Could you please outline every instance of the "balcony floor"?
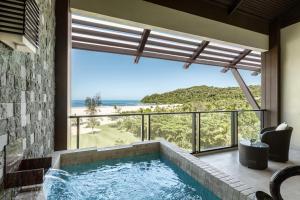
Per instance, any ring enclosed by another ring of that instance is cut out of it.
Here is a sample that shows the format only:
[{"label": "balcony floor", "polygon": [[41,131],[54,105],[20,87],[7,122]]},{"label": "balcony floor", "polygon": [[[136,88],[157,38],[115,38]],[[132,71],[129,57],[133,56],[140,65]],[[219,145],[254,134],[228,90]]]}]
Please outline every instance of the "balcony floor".
[{"label": "balcony floor", "polygon": [[[199,156],[199,159],[208,163],[212,165],[222,171],[232,176],[249,185],[265,192],[269,193],[269,182],[272,175],[274,173],[278,170],[290,165],[300,165],[300,151],[296,150],[290,150],[290,161],[286,163],[280,163],[269,161],[267,170],[254,170],[243,166],[239,163],[238,156],[238,151],[232,151]],[[281,189],[282,193],[283,199],[288,200],[294,200],[300,198],[300,176],[296,176],[289,179],[284,182]]]}]

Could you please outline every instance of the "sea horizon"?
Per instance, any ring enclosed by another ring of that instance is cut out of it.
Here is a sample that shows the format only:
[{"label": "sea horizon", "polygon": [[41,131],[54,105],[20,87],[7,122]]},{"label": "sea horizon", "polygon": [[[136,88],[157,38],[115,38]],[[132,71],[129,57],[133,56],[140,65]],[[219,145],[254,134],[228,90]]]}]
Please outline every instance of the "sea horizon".
[{"label": "sea horizon", "polygon": [[[106,100],[101,100],[101,106],[130,106],[145,105],[139,100],[130,100],[122,99],[124,100],[118,99],[104,99]],[[86,107],[85,104],[85,100],[72,100],[71,102],[72,108]]]}]

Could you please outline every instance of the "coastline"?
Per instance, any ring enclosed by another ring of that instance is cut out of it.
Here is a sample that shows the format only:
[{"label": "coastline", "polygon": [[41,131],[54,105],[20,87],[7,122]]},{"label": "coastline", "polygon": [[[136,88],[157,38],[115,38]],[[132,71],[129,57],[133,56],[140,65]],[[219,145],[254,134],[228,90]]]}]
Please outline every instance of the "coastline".
[{"label": "coastline", "polygon": [[[123,112],[135,112],[141,109],[153,109],[157,107],[162,108],[173,108],[181,104],[165,104],[163,105],[140,105],[120,106],[99,106],[95,115],[102,115],[117,114]],[[87,134],[92,132],[93,131],[101,131],[101,129],[100,128],[96,128],[92,129],[87,127],[86,126],[88,119],[89,118],[83,118],[81,122],[80,130],[80,134]],[[86,107],[72,107],[71,110],[71,116],[78,115],[76,116],[81,116],[88,115]],[[109,117],[100,117],[102,118],[98,118],[98,120],[101,124],[102,125],[107,125],[113,123],[117,122],[116,121]],[[76,126],[74,123],[71,127],[71,135],[76,135],[77,131]]]},{"label": "coastline", "polygon": [[[161,105],[139,105],[121,106],[100,106],[97,108],[97,112],[96,115],[107,114],[117,114],[123,112],[135,112],[141,109],[154,109],[155,107],[164,108],[173,108],[181,104],[163,104]],[[86,111],[86,107],[72,107],[71,110],[71,115],[88,115]]]}]

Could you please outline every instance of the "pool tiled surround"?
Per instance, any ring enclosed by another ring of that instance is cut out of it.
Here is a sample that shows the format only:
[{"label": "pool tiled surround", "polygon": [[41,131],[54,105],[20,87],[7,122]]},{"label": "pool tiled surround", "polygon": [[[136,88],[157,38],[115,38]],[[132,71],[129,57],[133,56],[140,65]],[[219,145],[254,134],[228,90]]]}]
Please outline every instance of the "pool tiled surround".
[{"label": "pool tiled surround", "polygon": [[160,142],[142,142],[140,143],[135,143],[131,145],[127,145],[114,147],[104,148],[96,149],[98,148],[91,148],[76,150],[72,150],[56,152],[53,155],[53,162],[52,164],[53,168],[57,168],[62,167],[66,165],[73,165],[78,164],[87,163],[100,160],[115,159],[131,156],[134,156],[146,154],[159,152]]},{"label": "pool tiled surround", "polygon": [[160,153],[165,156],[186,172],[191,176],[210,190],[223,200],[252,200],[256,199],[255,194],[256,189],[248,186],[244,183],[224,173],[216,168],[205,162],[201,161],[196,157],[172,144],[165,141],[160,141]]},{"label": "pool tiled surround", "polygon": [[68,165],[81,164],[101,160],[122,158],[123,157],[140,155],[150,153],[160,153],[168,159],[169,159],[195,179],[200,183],[205,186],[223,200],[255,200],[255,193],[256,189],[248,186],[244,183],[224,173],[216,168],[205,162],[201,161],[196,157],[174,145],[164,140],[154,141],[135,143],[131,145],[97,149],[93,148],[77,150],[73,150],[56,152],[53,155],[53,162],[52,164],[53,168],[59,168]]}]

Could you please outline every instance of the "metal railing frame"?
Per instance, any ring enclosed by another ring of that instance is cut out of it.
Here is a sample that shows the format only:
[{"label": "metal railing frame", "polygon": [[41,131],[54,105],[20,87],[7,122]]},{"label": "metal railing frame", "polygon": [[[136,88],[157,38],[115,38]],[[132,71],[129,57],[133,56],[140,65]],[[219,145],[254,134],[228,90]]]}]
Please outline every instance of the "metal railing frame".
[{"label": "metal railing frame", "polygon": [[[77,129],[76,136],[77,139],[76,144],[77,149],[81,148],[80,147],[80,118],[90,118],[113,117],[118,117],[141,116],[141,141],[151,140],[151,116],[164,115],[185,115],[189,114],[192,115],[192,154],[200,153],[203,152],[223,149],[230,148],[238,146],[238,128],[239,126],[238,121],[239,113],[248,112],[258,112],[260,117],[261,128],[264,127],[264,112],[267,110],[237,110],[227,111],[217,110],[217,111],[181,112],[170,112],[148,113],[126,113],[116,114],[94,115],[73,115],[68,117],[71,119],[76,119],[76,125]],[[223,147],[204,150],[201,150],[201,114],[213,114],[215,113],[231,113],[231,146],[227,147]],[[147,120],[147,139],[145,136],[145,115]],[[198,146],[197,143],[197,137],[198,139]],[[198,115],[198,121],[196,120]],[[197,130],[197,125],[198,127],[198,133]]]}]

